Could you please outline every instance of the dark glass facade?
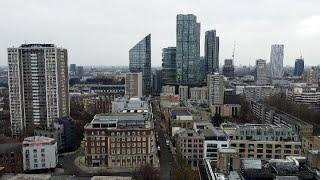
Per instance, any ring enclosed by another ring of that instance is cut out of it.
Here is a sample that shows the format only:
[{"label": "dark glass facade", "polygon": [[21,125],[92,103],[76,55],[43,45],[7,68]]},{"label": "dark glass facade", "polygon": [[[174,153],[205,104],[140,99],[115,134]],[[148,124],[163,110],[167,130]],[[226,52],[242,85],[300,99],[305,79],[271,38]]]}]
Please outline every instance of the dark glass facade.
[{"label": "dark glass facade", "polygon": [[149,34],[139,42],[132,48],[129,51],[129,68],[130,72],[142,72],[142,81],[143,87],[142,91],[143,95],[150,95],[151,93],[151,34]]}]

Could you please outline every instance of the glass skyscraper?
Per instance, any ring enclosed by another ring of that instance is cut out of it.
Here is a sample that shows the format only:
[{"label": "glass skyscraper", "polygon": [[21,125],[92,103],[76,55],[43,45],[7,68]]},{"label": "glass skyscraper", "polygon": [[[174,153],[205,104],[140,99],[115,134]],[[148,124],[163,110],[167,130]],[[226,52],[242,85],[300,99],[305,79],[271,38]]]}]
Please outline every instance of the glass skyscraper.
[{"label": "glass skyscraper", "polygon": [[270,67],[271,65],[270,69],[271,73],[270,72],[271,78],[282,78],[283,74],[283,65],[284,49],[284,45],[280,44],[275,44],[271,46]]},{"label": "glass skyscraper", "polygon": [[216,36],[216,30],[210,30],[205,32],[205,54],[206,70],[205,68],[206,73],[210,73],[211,74],[219,71],[219,38],[220,37]]},{"label": "glass skyscraper", "polygon": [[142,85],[143,83],[142,94],[145,95],[150,95],[151,93],[151,34],[149,34],[139,42],[132,48],[129,51],[129,68],[130,72],[142,72]]},{"label": "glass skyscraper", "polygon": [[295,63],[294,76],[301,76],[304,70],[304,59],[303,61],[302,56],[300,59],[296,59]]},{"label": "glass skyscraper", "polygon": [[175,83],[176,81],[176,47],[168,47],[162,49],[162,80],[163,84],[168,84]]},{"label": "glass skyscraper", "polygon": [[200,23],[198,23],[195,15],[191,14],[183,15],[178,13],[177,17],[176,32],[176,66],[177,70],[176,75],[176,80],[178,84],[195,84],[200,80],[198,76],[199,72],[198,64],[200,59]]}]

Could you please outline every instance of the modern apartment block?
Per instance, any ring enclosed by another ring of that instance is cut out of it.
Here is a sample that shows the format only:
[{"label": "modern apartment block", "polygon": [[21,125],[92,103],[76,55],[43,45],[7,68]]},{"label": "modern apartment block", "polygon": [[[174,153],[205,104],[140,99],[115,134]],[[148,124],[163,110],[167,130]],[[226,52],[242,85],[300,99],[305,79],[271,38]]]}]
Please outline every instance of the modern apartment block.
[{"label": "modern apartment block", "polygon": [[277,126],[284,127],[292,129],[298,134],[300,138],[305,137],[312,136],[313,132],[313,125],[303,121],[300,119],[296,117],[276,109],[276,108],[271,107],[261,103],[253,101],[250,101],[250,108],[255,116],[263,123],[272,124]]},{"label": "modern apartment block", "polygon": [[192,14],[182,15],[184,14],[177,14],[176,35],[176,74],[176,82],[179,84],[193,84],[197,83],[198,79],[197,75],[199,70],[198,65],[200,58],[200,23],[197,22],[197,17]]},{"label": "modern apartment block", "polygon": [[284,70],[283,72],[283,67],[284,49],[284,45],[280,44],[275,44],[271,46],[270,64],[270,71],[271,78],[282,78],[283,76]]},{"label": "modern apartment block", "polygon": [[155,165],[156,151],[155,143],[154,126],[152,121],[149,116],[143,113],[114,113],[110,114],[97,114],[92,121],[85,126],[84,132],[85,162],[86,166],[96,167],[100,167],[102,166],[110,168],[138,168],[142,165],[149,164]]},{"label": "modern apartment block", "polygon": [[8,60],[9,70],[8,75],[10,106],[11,129],[13,137],[18,137],[22,136],[26,133],[32,133],[35,126],[51,127],[55,119],[60,117],[69,116],[69,94],[68,71],[68,57],[67,50],[63,48],[59,48],[52,44],[23,44],[19,47],[8,48]]},{"label": "modern apartment block", "polygon": [[229,148],[230,144],[230,141],[227,134],[222,130],[215,127],[209,122],[195,122],[193,126],[193,129],[198,132],[199,131],[203,132],[204,138],[204,147],[203,151],[204,153],[203,158],[205,159],[209,159],[216,163],[218,159],[218,153],[219,149],[222,149]]},{"label": "modern apartment block", "polygon": [[128,98],[135,97],[142,97],[143,85],[142,77],[142,73],[140,72],[136,73],[126,73],[125,78],[125,96],[130,97]]},{"label": "modern apartment block", "polygon": [[25,138],[23,142],[22,152],[23,156],[23,169],[26,171],[44,169],[48,169],[55,168],[58,163],[58,156],[57,143],[54,139],[47,137],[37,136],[33,136],[31,137]]},{"label": "modern apartment block", "polygon": [[320,104],[320,91],[315,87],[310,87],[304,86],[306,87],[290,87],[287,92],[287,96],[288,100],[292,101],[298,104],[306,104],[315,105]]},{"label": "modern apartment block", "polygon": [[143,96],[147,96],[151,94],[151,34],[149,34],[140,41],[133,47],[129,50],[129,68],[130,72],[135,73],[142,72],[142,86],[143,86],[142,90],[142,94]]},{"label": "modern apartment block", "polygon": [[210,30],[205,32],[205,57],[204,55],[205,61],[205,69],[200,71],[205,71],[207,75],[208,74],[212,74],[216,72],[219,72],[219,36],[216,36],[216,30]]},{"label": "modern apartment block", "polygon": [[250,86],[245,86],[243,90],[244,95],[247,101],[259,101],[264,100],[269,97],[273,95],[275,95],[281,92],[282,91],[278,88],[273,86],[264,86],[252,85]]},{"label": "modern apartment block", "polygon": [[255,76],[256,84],[258,85],[266,85],[268,82],[267,69],[266,60],[260,59],[256,60],[256,62]]},{"label": "modern apartment block", "polygon": [[180,132],[177,136],[176,144],[177,150],[186,159],[193,169],[197,169],[199,165],[203,165],[204,145],[204,136],[201,131],[196,132],[192,129],[185,129]]},{"label": "modern apartment block", "polygon": [[243,125],[236,125],[232,131],[229,126],[227,132],[230,139],[230,146],[237,149],[239,153],[239,158],[256,158],[264,160],[273,159],[283,159],[288,156],[299,156],[301,153],[301,144],[300,139],[297,133],[292,129],[285,127],[276,126],[272,125],[256,124],[245,124]]},{"label": "modern apartment block", "polygon": [[176,81],[176,47],[168,47],[162,49],[162,73],[163,75],[162,80],[163,84],[168,84],[177,82]]},{"label": "modern apartment block", "polygon": [[223,104],[224,96],[224,76],[217,73],[213,73],[215,74],[208,74],[207,77],[208,98],[208,104],[210,105]]}]

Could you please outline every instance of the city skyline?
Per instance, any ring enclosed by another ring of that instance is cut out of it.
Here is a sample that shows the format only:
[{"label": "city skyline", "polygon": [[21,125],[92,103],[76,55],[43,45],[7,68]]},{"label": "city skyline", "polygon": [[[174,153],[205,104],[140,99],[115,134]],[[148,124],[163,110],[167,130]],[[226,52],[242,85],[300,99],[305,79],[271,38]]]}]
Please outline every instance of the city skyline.
[{"label": "city skyline", "polygon": [[[30,1],[26,6],[19,1],[1,2],[0,7],[3,15],[0,20],[4,27],[0,30],[0,65],[7,65],[6,48],[24,43],[53,43],[70,49],[70,63],[85,65],[107,65],[125,65],[128,61],[128,49],[134,45],[137,39],[148,33],[153,33],[152,56],[152,67],[161,66],[161,50],[166,47],[175,46],[176,14],[194,14],[202,25],[201,30],[200,55],[204,55],[204,32],[211,29],[216,29],[220,37],[220,59],[232,58],[233,42],[236,41],[235,65],[254,65],[256,59],[265,59],[270,62],[269,56],[271,44],[284,44],[286,50],[284,56],[284,65],[294,66],[295,59],[299,58],[301,49],[306,65],[318,65],[318,56],[316,52],[317,40],[320,36],[319,28],[320,10],[316,8],[319,1],[276,1],[248,2],[250,1],[234,2],[228,1],[223,3],[209,2],[195,2],[169,1],[174,5],[168,6],[164,1],[155,1],[148,3],[140,3],[126,2],[129,6],[121,6],[121,3],[111,1],[105,2],[100,1],[90,2],[82,1],[76,4],[70,1],[64,4],[64,7],[59,6],[59,3]],[[130,17],[121,16],[121,12],[138,12],[146,9],[147,16],[143,13],[131,13]],[[120,12],[116,11],[117,7],[124,8]],[[95,44],[95,48],[87,48],[91,44]],[[248,9],[249,5],[257,8]],[[211,3],[218,6],[210,6]],[[179,8],[173,4],[179,4]],[[164,8],[167,13],[163,14]]]}]

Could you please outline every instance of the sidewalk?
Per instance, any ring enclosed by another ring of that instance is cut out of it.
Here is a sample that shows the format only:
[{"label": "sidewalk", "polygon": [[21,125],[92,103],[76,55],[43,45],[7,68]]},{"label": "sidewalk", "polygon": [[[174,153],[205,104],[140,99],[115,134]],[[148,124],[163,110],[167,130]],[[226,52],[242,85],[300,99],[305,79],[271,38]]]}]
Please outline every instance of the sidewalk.
[{"label": "sidewalk", "polygon": [[[132,173],[136,171],[138,169],[136,168],[117,168],[99,167],[89,167],[85,165],[85,157],[83,156],[79,156],[75,158],[74,164],[84,172],[92,174],[105,173]],[[159,161],[157,157],[157,161],[158,166],[156,167],[160,167]]]}]

